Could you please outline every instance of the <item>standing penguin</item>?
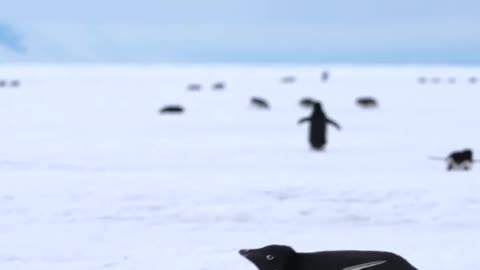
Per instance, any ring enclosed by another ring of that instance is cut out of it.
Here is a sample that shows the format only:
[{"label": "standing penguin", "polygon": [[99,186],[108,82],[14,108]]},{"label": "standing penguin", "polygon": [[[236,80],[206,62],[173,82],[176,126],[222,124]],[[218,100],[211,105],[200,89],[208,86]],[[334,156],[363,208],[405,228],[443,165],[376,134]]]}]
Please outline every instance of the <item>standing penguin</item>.
[{"label": "standing penguin", "polygon": [[327,142],[326,137],[326,128],[328,123],[332,125],[339,130],[341,130],[340,125],[336,122],[328,118],[324,112],[322,106],[320,102],[314,102],[313,105],[313,114],[309,117],[303,118],[298,121],[298,124],[301,124],[305,122],[310,121],[310,127],[309,140],[311,145],[314,150],[323,150]]}]

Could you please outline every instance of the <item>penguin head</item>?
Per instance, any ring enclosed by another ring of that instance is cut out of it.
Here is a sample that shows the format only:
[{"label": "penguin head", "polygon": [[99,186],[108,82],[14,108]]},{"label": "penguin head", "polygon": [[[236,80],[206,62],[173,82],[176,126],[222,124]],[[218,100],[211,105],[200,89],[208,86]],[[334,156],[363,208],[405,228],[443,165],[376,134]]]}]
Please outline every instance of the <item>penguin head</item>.
[{"label": "penguin head", "polygon": [[314,99],[309,97],[306,97],[300,100],[300,104],[302,107],[306,107],[307,108],[312,107],[317,101],[318,103],[318,101]]},{"label": "penguin head", "polygon": [[243,249],[239,251],[239,254],[246,258],[256,266],[260,270],[281,270],[286,269],[289,264],[296,254],[292,247],[280,245],[270,245],[257,249]]}]

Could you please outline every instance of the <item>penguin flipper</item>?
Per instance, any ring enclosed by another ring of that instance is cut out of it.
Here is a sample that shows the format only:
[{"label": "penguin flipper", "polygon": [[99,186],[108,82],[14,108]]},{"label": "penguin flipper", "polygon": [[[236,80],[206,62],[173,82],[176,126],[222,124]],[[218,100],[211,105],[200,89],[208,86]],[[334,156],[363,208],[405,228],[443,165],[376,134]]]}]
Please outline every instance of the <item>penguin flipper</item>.
[{"label": "penguin flipper", "polygon": [[310,117],[306,117],[301,119],[297,122],[297,124],[301,124],[308,121],[311,121],[311,118]]},{"label": "penguin flipper", "polygon": [[326,120],[328,121],[326,122],[334,126],[337,130],[341,130],[342,129],[340,125],[336,122],[333,120],[327,118]]}]

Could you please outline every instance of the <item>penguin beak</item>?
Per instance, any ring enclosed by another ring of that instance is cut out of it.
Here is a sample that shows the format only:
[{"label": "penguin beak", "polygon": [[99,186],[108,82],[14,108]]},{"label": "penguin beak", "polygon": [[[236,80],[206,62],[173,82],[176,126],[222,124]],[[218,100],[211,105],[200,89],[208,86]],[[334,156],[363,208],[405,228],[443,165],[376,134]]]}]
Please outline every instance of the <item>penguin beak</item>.
[{"label": "penguin beak", "polygon": [[240,251],[239,249],[239,253],[241,256],[248,257],[249,254],[249,250],[245,249],[241,249]]}]

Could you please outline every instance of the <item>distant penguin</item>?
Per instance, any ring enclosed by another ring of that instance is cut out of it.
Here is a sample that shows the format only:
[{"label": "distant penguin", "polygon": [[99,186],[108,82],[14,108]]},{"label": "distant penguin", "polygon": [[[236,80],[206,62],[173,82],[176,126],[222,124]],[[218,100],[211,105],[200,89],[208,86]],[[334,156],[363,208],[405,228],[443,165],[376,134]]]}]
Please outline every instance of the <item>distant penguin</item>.
[{"label": "distant penguin", "polygon": [[447,163],[447,171],[467,171],[473,168],[473,163],[480,162],[479,160],[475,160],[473,157],[473,151],[470,149],[465,149],[463,150],[455,151],[449,154],[446,158],[438,157],[432,157],[429,159],[435,160],[446,161]]},{"label": "distant penguin", "polygon": [[226,84],[223,82],[217,82],[213,84],[212,87],[213,90],[224,90],[226,88]]},{"label": "distant penguin", "polygon": [[472,84],[476,84],[478,82],[478,78],[474,77],[470,77],[469,80],[470,83]]},{"label": "distant penguin", "polygon": [[317,101],[318,103],[318,101],[314,99],[309,97],[305,97],[300,100],[299,105],[303,107],[309,107],[313,106]]},{"label": "distant penguin", "polygon": [[303,118],[298,121],[298,124],[301,124],[305,122],[310,122],[310,126],[309,139],[311,146],[314,150],[323,150],[327,142],[326,135],[327,127],[327,123],[332,125],[339,130],[342,130],[339,124],[333,120],[329,119],[323,111],[322,106],[320,102],[316,102],[313,106],[313,114],[309,117]]},{"label": "distant penguin", "polygon": [[419,84],[423,84],[427,83],[427,78],[425,77],[419,77],[417,80],[417,81]]},{"label": "distant penguin", "polygon": [[448,171],[455,170],[464,170],[466,171],[471,169],[474,161],[473,156],[473,151],[470,149],[465,149],[465,150],[453,152],[448,156],[447,161],[447,169]]},{"label": "distant penguin", "polygon": [[294,76],[285,76],[281,78],[281,82],[285,84],[292,84],[296,82],[297,78]]},{"label": "distant penguin", "polygon": [[358,97],[356,101],[357,105],[363,108],[367,109],[374,108],[378,107],[378,103],[376,99],[372,97]]},{"label": "distant penguin", "polygon": [[0,80],[0,87],[6,87],[7,83],[5,80]]},{"label": "distant penguin", "polygon": [[14,87],[19,87],[20,85],[20,81],[15,79],[10,82],[10,86],[16,88]]},{"label": "distant penguin", "polygon": [[328,82],[330,78],[330,74],[329,71],[324,71],[321,76],[322,80],[324,83]]},{"label": "distant penguin", "polygon": [[456,78],[454,77],[449,77],[448,79],[448,83],[451,84],[455,84],[456,82]]},{"label": "distant penguin", "polygon": [[164,114],[182,114],[184,112],[184,108],[182,106],[178,105],[169,105],[164,107],[159,110],[159,113]]},{"label": "distant penguin", "polygon": [[190,84],[187,86],[187,90],[192,91],[200,91],[202,88],[203,87],[199,84],[198,84],[192,83],[194,84]]},{"label": "distant penguin", "polygon": [[270,107],[269,103],[265,99],[258,97],[252,97],[250,103],[255,107],[259,109],[263,109],[266,110],[270,109]]}]

